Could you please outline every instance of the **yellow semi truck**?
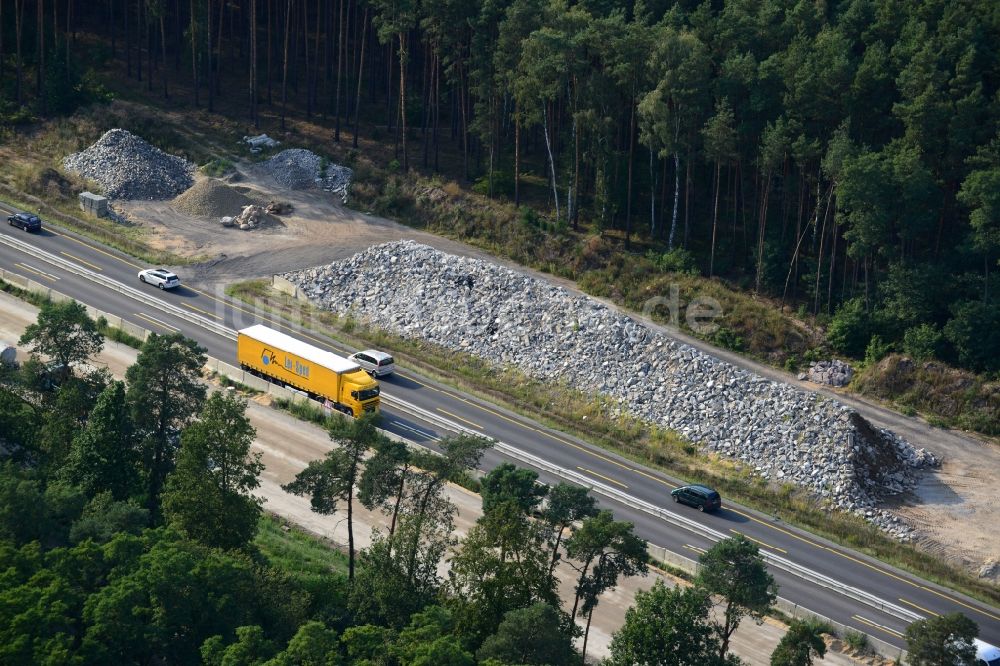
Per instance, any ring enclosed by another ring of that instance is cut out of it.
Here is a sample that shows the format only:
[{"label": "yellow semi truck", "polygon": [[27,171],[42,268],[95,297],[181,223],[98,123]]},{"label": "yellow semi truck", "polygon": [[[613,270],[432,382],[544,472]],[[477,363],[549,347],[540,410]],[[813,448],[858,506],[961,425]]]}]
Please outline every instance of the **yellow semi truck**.
[{"label": "yellow semi truck", "polygon": [[364,412],[377,411],[380,400],[378,384],[356,363],[259,324],[238,331],[237,344],[238,358],[242,369],[272,381],[307,392],[313,399],[329,401],[333,408],[357,417]]}]

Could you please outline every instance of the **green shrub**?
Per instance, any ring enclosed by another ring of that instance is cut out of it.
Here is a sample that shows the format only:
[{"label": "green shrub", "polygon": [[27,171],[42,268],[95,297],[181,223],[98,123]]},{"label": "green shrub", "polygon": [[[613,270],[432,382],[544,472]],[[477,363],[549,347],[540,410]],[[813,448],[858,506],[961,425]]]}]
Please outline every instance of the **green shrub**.
[{"label": "green shrub", "polygon": [[924,324],[906,329],[903,338],[903,351],[913,359],[917,361],[923,361],[938,357],[942,338],[941,332],[932,324]]},{"label": "green shrub", "polygon": [[864,358],[866,365],[872,365],[880,361],[887,356],[891,349],[891,344],[883,341],[880,335],[873,334],[865,350],[865,354]]},{"label": "green shrub", "polygon": [[868,647],[868,635],[862,632],[849,629],[847,629],[844,636],[845,643],[852,648],[859,651],[865,651]]},{"label": "green shrub", "polygon": [[647,256],[659,270],[671,273],[681,273],[694,275],[698,273],[697,262],[692,252],[682,248],[675,248],[664,253],[660,254],[650,251]]},{"label": "green shrub", "polygon": [[1000,305],[993,303],[984,303],[980,301],[966,301],[958,304],[953,308],[953,318],[944,326],[944,337],[953,345],[960,366],[981,371],[1000,371]]},{"label": "green shrub", "polygon": [[829,325],[826,336],[827,342],[834,350],[855,358],[860,358],[865,351],[865,347],[870,341],[872,336],[869,313],[866,311],[863,299],[859,297],[845,302],[838,308]]},{"label": "green shrub", "polygon": [[721,326],[712,334],[711,342],[716,345],[734,351],[740,352],[745,350],[745,342],[743,338],[725,326]]},{"label": "green shrub", "polygon": [[[512,171],[504,169],[494,169],[492,176],[492,196],[501,196],[512,197],[514,193],[514,180]],[[484,196],[490,196],[490,184],[491,177],[488,172],[475,181],[472,187],[473,191]]]}]

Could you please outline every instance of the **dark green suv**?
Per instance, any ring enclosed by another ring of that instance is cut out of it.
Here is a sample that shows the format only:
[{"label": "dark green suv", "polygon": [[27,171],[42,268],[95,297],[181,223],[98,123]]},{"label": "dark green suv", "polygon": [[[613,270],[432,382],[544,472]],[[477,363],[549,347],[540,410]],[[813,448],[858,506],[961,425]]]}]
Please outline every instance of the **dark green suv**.
[{"label": "dark green suv", "polygon": [[701,511],[713,511],[721,508],[721,497],[718,492],[706,486],[695,484],[678,488],[671,492],[674,501],[690,505],[697,508]]}]

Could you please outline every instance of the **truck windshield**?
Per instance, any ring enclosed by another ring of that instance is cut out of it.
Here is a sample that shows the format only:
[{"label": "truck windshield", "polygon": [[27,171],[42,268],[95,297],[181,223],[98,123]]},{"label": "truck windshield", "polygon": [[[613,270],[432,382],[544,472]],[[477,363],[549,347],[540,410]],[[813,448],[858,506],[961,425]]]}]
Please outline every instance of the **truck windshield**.
[{"label": "truck windshield", "polygon": [[378,386],[374,387],[375,388],[361,390],[357,392],[357,399],[362,402],[378,397],[380,393],[380,390]]}]

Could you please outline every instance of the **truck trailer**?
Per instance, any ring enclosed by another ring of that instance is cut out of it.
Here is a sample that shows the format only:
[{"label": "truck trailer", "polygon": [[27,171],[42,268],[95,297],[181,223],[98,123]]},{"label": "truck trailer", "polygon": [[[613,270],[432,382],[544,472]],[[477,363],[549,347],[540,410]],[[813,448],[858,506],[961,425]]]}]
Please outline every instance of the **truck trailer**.
[{"label": "truck trailer", "polygon": [[306,392],[311,398],[329,402],[333,408],[357,417],[364,412],[377,411],[379,403],[379,385],[357,363],[259,324],[238,331],[237,350],[241,368],[271,381]]}]

